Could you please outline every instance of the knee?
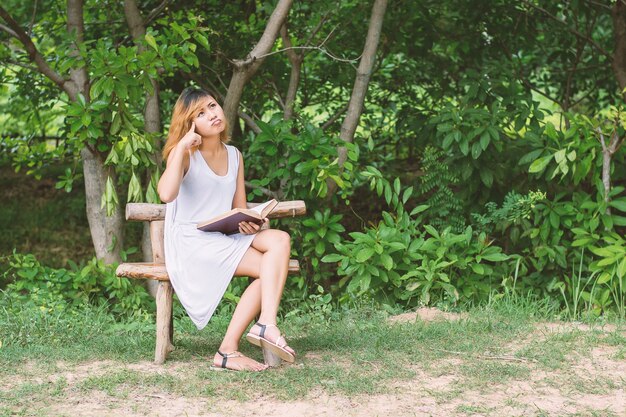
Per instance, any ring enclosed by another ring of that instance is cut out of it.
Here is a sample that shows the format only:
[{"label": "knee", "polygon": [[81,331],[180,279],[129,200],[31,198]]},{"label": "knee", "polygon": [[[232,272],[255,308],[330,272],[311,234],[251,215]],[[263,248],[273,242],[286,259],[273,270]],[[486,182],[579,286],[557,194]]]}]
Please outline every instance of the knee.
[{"label": "knee", "polygon": [[276,247],[285,252],[289,255],[291,250],[291,240],[290,235],[286,232],[278,230],[276,234]]}]

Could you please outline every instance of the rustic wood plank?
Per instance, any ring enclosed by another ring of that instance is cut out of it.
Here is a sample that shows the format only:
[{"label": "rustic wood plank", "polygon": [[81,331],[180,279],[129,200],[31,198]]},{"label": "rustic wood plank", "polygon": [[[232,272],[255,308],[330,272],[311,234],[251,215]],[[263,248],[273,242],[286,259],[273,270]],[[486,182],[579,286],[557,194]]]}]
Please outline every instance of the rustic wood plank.
[{"label": "rustic wood plank", "polygon": [[164,246],[164,221],[150,221],[150,235],[153,258],[153,263],[158,264],[165,263]]},{"label": "rustic wood plank", "polygon": [[[116,275],[119,277],[125,277],[133,279],[151,279],[161,281],[169,281],[169,277],[166,270],[165,264],[159,263],[152,263],[139,262],[135,263],[123,263],[119,265],[116,271]],[[299,274],[300,268],[298,260],[292,259],[289,262],[289,274]]]},{"label": "rustic wood plank", "polygon": [[170,283],[161,281],[159,284],[156,301],[157,306],[156,329],[157,330],[155,352],[155,363],[160,365],[164,363],[168,354],[173,348],[170,339],[170,335],[172,312],[173,289]]},{"label": "rustic wood plank", "polygon": [[[136,221],[153,221],[164,220],[166,208],[166,204],[134,203],[128,203],[126,206],[126,219]],[[300,200],[286,201],[280,202],[269,216],[270,219],[280,218],[301,216],[306,214],[306,206],[304,201]],[[261,203],[248,203],[248,208],[251,208]]]}]

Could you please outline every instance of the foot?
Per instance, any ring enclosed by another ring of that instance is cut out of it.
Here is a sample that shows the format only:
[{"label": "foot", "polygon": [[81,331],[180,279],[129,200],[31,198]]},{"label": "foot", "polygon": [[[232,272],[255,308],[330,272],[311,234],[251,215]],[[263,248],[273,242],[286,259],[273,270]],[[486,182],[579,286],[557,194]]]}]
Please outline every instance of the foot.
[{"label": "foot", "polygon": [[[295,357],[296,353],[288,344],[284,336],[282,336],[280,331],[277,326],[273,325],[268,325],[264,326],[257,322],[252,327],[249,333],[264,339],[272,344],[277,346],[291,355]],[[263,332],[263,327],[266,329]]]},{"label": "foot", "polygon": [[255,372],[262,371],[268,368],[266,365],[256,361],[244,355],[237,351],[226,353],[219,350],[214,357],[214,361],[213,363],[215,367],[239,371],[250,371]]}]

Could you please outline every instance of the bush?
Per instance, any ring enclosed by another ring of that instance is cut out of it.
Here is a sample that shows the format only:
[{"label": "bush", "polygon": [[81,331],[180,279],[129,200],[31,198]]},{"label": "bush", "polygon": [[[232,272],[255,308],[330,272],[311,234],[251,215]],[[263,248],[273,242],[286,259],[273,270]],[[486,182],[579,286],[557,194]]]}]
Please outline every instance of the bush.
[{"label": "bush", "polygon": [[32,254],[19,254],[15,252],[4,259],[10,268],[2,274],[2,278],[9,283],[5,290],[7,296],[4,301],[10,305],[29,305],[51,313],[64,311],[72,307],[89,304],[97,306],[104,303],[110,311],[116,315],[125,315],[146,314],[154,309],[152,299],[145,289],[125,278],[115,277],[114,266],[107,266],[95,258],[81,268],[75,264],[71,264],[69,269],[62,268],[56,269],[41,265]]}]

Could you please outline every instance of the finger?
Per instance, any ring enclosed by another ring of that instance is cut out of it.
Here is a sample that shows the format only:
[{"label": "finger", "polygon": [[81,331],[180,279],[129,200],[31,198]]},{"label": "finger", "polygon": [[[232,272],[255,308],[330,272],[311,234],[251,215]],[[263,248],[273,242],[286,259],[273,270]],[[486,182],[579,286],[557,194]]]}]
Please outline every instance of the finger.
[{"label": "finger", "polygon": [[192,122],[189,132],[195,132],[195,122]]}]

